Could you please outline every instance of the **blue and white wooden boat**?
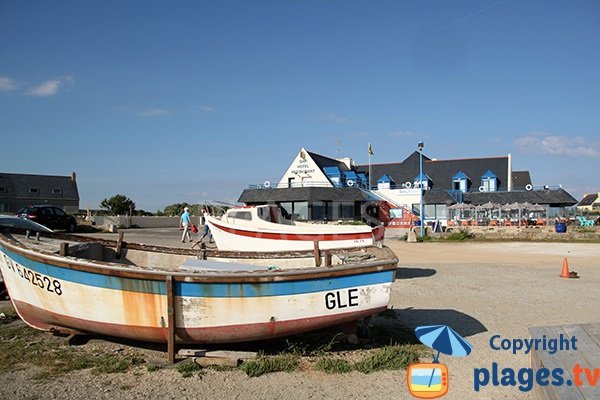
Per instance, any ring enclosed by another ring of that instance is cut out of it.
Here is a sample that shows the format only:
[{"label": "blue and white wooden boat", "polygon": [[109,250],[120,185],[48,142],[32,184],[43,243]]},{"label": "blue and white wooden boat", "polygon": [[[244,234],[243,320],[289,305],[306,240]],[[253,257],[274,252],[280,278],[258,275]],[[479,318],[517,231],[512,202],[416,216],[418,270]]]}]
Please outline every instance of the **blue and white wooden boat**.
[{"label": "blue and white wooden boat", "polygon": [[0,233],[0,267],[11,300],[19,316],[28,324],[37,329],[66,333],[91,333],[154,342],[168,343],[170,349],[177,343],[217,343],[259,340],[299,333],[350,322],[381,312],[388,307],[398,261],[391,249],[375,246],[352,249],[277,254],[249,253],[169,248],[103,240],[53,233],[42,233],[38,239],[30,235],[23,235],[13,231]]}]

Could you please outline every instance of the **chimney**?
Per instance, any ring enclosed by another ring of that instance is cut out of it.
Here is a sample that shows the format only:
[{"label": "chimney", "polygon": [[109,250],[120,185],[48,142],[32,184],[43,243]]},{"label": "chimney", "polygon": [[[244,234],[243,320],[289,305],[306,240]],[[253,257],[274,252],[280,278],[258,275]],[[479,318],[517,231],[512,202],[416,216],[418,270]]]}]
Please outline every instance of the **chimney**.
[{"label": "chimney", "polygon": [[343,163],[344,163],[349,170],[353,170],[352,169],[354,165],[354,161],[349,157],[346,157],[342,158],[336,160]]},{"label": "chimney", "polygon": [[507,181],[507,191],[511,192],[513,188],[512,175],[512,157],[510,153],[508,155],[508,162]]},{"label": "chimney", "polygon": [[76,182],[76,172],[73,171],[71,175],[71,180],[72,182]]}]

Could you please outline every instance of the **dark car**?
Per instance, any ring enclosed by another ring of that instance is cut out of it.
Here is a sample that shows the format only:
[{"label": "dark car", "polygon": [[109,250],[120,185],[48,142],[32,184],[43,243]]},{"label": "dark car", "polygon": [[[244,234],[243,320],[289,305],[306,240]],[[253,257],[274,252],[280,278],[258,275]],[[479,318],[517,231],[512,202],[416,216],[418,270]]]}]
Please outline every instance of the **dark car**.
[{"label": "dark car", "polygon": [[76,218],[66,213],[60,208],[56,206],[46,205],[36,205],[34,206],[28,206],[18,210],[16,216],[34,221],[51,229],[64,229],[70,232],[74,232],[77,225]]}]

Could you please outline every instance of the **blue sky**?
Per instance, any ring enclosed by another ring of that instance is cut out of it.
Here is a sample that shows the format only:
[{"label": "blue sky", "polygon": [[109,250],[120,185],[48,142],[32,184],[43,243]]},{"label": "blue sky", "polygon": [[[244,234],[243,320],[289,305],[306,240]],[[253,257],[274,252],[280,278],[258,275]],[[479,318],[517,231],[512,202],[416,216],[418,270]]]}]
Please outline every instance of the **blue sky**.
[{"label": "blue sky", "polygon": [[359,163],[367,163],[367,143],[373,143],[373,163],[402,161],[423,140],[427,157],[446,159],[513,155],[514,170],[530,170],[534,185],[561,185],[579,200],[585,192],[600,192],[600,1],[553,1],[482,0],[430,1],[115,1],[0,1],[0,172],[64,175],[76,170],[82,207],[98,208],[101,200],[122,193],[135,201],[138,209],[154,211],[176,202],[235,201],[246,185],[280,179],[300,148],[333,157],[350,156]]}]

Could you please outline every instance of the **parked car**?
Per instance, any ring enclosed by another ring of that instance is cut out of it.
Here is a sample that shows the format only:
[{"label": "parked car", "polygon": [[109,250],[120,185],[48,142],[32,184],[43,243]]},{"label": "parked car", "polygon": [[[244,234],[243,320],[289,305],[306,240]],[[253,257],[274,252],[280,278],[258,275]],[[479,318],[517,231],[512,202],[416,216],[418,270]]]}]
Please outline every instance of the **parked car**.
[{"label": "parked car", "polygon": [[35,205],[25,207],[18,210],[16,216],[34,221],[51,229],[64,229],[69,232],[74,232],[77,225],[76,218],[66,213],[60,207],[49,205]]}]

